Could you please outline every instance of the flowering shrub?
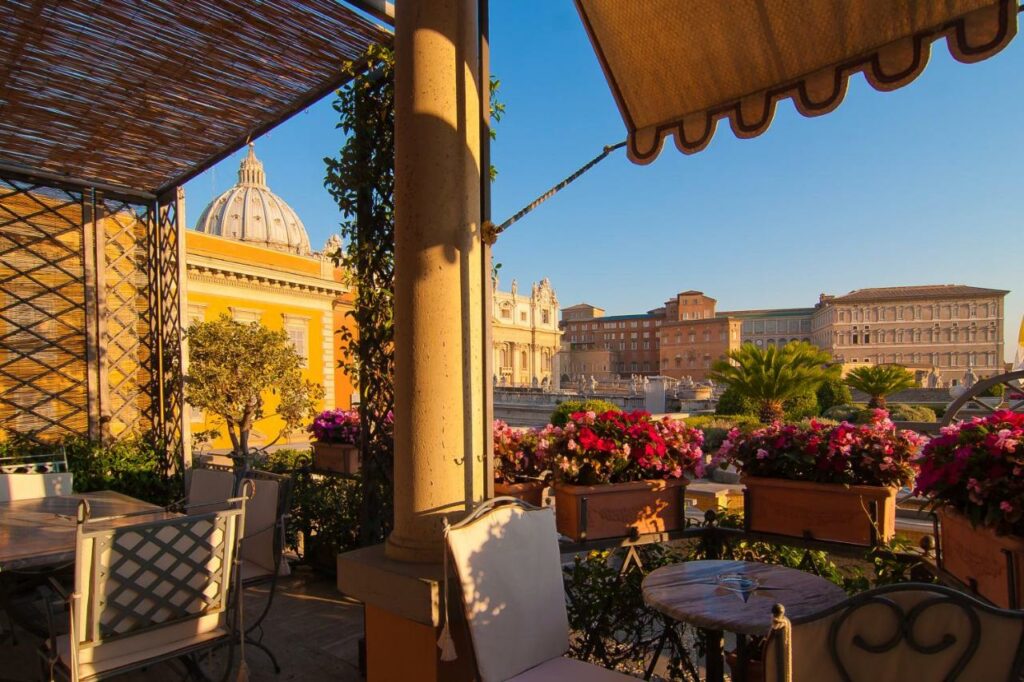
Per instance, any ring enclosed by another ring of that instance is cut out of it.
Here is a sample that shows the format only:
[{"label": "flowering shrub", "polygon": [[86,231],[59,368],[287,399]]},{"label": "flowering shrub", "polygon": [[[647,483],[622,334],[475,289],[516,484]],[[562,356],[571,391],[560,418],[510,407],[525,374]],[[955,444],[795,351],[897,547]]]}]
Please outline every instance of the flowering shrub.
[{"label": "flowering shrub", "polygon": [[872,420],[866,424],[852,424],[845,422],[832,426],[813,420],[805,424],[774,424],[746,433],[734,428],[719,450],[717,459],[735,465],[744,475],[854,485],[899,486],[910,485],[914,479],[914,459],[924,438],[914,432],[896,429],[884,410],[875,410]]},{"label": "flowering shrub", "polygon": [[1002,531],[1024,534],[1024,414],[1001,411],[984,418],[978,418],[942,428],[939,436],[932,439],[924,449],[918,461],[920,471],[914,492],[931,498],[934,506],[948,506],[965,515],[974,523],[995,527]]},{"label": "flowering shrub", "polygon": [[556,428],[549,425],[542,430],[532,429],[514,429],[502,420],[495,420],[493,430],[494,452],[494,473],[496,482],[509,484],[519,482],[525,478],[539,478],[547,468],[544,450],[537,449],[544,433],[549,433]]},{"label": "flowering shrub", "polygon": [[592,411],[572,413],[563,428],[550,427],[541,433],[538,449],[551,461],[557,479],[562,482],[585,485],[655,479],[680,478],[687,474],[703,475],[703,433],[699,430],[688,427],[684,422],[667,418],[657,420],[645,411],[626,412],[608,411],[598,414]]},{"label": "flowering shrub", "polygon": [[335,409],[322,411],[314,420],[308,429],[318,443],[354,445],[360,442],[360,420],[358,411],[354,410]]}]

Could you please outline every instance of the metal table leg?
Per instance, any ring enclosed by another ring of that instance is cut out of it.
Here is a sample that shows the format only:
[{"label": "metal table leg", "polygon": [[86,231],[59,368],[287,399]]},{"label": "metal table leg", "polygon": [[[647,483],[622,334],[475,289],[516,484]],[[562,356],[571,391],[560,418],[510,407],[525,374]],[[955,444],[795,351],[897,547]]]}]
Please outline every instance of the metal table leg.
[{"label": "metal table leg", "polygon": [[750,654],[747,637],[744,635],[736,634],[736,651],[737,665],[733,672],[732,678],[734,682],[748,682],[747,678],[748,666],[750,658]]},{"label": "metal table leg", "polygon": [[722,630],[702,630],[705,640],[705,644],[706,658],[705,662],[707,682],[724,682],[723,634]]}]

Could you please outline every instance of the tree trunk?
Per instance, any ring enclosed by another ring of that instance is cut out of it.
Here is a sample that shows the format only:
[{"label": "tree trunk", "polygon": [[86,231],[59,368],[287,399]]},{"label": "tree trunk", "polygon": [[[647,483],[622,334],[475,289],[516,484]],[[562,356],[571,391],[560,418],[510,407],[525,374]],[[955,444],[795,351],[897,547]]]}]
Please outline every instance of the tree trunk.
[{"label": "tree trunk", "polygon": [[883,394],[882,396],[872,396],[868,403],[868,408],[873,409],[886,409],[887,402],[886,398]]},{"label": "tree trunk", "polygon": [[782,422],[785,416],[783,402],[775,400],[769,401],[762,401],[759,407],[759,420],[764,424],[770,424],[777,421]]}]

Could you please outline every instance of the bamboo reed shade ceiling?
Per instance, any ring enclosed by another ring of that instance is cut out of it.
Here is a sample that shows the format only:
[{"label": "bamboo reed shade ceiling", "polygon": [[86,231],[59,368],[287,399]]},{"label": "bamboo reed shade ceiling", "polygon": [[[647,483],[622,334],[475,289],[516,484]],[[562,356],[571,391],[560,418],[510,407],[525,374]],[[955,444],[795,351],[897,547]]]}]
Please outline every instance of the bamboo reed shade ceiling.
[{"label": "bamboo reed shade ceiling", "polygon": [[695,153],[707,147],[720,120],[726,119],[739,138],[756,137],[769,127],[778,101],[790,97],[801,114],[813,116],[830,112],[843,101],[849,77],[860,72],[876,90],[894,90],[914,80],[926,66],[932,42],[944,37],[952,56],[962,62],[977,62],[999,52],[1017,34],[1017,0],[645,0],[639,3],[620,0],[574,0],[628,130],[628,154],[635,163],[649,163],[657,157],[666,137],[672,136],[682,153]]},{"label": "bamboo reed shade ceiling", "polygon": [[157,193],[174,187],[342,84],[341,63],[359,58],[370,44],[390,42],[390,35],[337,0],[3,0],[0,4],[0,162],[77,179]]}]

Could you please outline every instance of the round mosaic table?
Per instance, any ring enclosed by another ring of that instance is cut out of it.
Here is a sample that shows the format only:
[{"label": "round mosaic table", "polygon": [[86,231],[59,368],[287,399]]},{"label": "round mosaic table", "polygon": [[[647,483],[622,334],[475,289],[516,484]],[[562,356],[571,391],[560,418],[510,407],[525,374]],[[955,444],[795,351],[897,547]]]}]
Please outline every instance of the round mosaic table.
[{"label": "round mosaic table", "polygon": [[[707,642],[707,682],[720,682],[724,676],[722,649],[722,632],[728,631],[736,634],[740,668],[744,667],[746,636],[766,636],[772,627],[772,607],[779,602],[785,606],[787,617],[797,618],[818,612],[846,599],[846,593],[833,583],[810,573],[780,566],[752,562],[707,560],[686,562],[655,569],[642,582],[643,597],[647,604],[672,620],[688,623],[702,630]],[[756,587],[747,593],[723,587],[719,580],[722,575],[735,575],[756,581]]]}]

